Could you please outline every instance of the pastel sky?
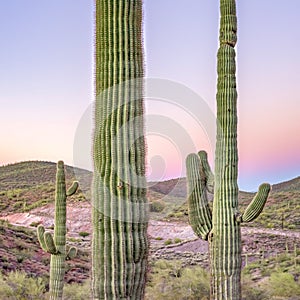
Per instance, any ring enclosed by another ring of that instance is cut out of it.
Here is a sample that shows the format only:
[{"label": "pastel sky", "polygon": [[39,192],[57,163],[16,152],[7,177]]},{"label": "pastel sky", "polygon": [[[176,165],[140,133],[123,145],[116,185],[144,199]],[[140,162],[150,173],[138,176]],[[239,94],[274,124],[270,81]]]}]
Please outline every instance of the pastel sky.
[{"label": "pastel sky", "polygon": [[[67,164],[90,168],[91,108],[93,97],[93,15],[94,4],[92,0],[53,0],[49,1],[27,0],[0,1],[0,35],[1,39],[0,56],[0,141],[0,165],[27,160],[39,160],[56,161],[62,158]],[[184,160],[188,152],[206,148],[212,165],[214,158],[214,143],[213,124],[216,107],[215,103],[216,83],[216,54],[218,45],[219,1],[199,0],[144,0],[144,33],[146,77],[160,79],[156,81],[171,93],[164,98],[164,91],[146,91],[148,166],[150,180],[184,176],[185,171]],[[300,175],[300,57],[300,32],[299,28],[300,10],[300,0],[237,0],[238,22],[237,65],[238,87],[238,113],[239,181],[240,189],[254,191],[261,182],[277,183]],[[199,101],[199,112],[194,107],[195,101]]]}]

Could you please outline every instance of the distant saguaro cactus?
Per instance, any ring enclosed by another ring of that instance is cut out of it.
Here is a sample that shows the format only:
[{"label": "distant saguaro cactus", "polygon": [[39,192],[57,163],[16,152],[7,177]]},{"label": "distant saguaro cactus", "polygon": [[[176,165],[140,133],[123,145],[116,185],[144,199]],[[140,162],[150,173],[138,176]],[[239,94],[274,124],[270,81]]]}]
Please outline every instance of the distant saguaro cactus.
[{"label": "distant saguaro cactus", "polygon": [[145,165],[145,151],[143,109],[143,74],[142,17],[142,0],[96,0],[96,35],[95,52],[96,56],[95,73],[96,93],[94,139],[93,151],[94,171],[92,194],[92,219],[93,225],[92,248],[92,287],[93,299],[139,299],[143,297],[146,278],[148,246],[147,232],[148,210],[146,194]]},{"label": "distant saguaro cactus", "polygon": [[[201,238],[209,241],[211,270],[211,299],[241,300],[241,286],[240,282],[241,266],[241,240],[240,223],[253,221],[261,212],[267,199],[270,189],[270,184],[262,184],[257,194],[243,214],[238,212],[238,186],[237,182],[238,166],[237,133],[237,110],[236,106],[237,100],[236,81],[235,46],[237,38],[237,21],[235,0],[220,0],[220,6],[221,18],[220,23],[218,59],[217,110],[217,136],[215,158],[215,176],[211,171],[207,161],[207,153],[201,150],[198,154],[191,154],[187,157],[186,164],[187,169],[189,214],[190,223],[195,233]],[[214,192],[213,209],[209,208],[206,192]]]},{"label": "distant saguaro cactus", "polygon": [[55,300],[62,299],[64,282],[65,268],[65,260],[70,259],[75,257],[77,253],[77,249],[74,247],[70,247],[68,252],[66,248],[66,234],[67,230],[66,225],[66,202],[67,196],[71,196],[77,191],[78,185],[77,181],[73,182],[72,186],[66,191],[66,186],[64,168],[64,164],[62,160],[57,163],[56,183],[55,202],[54,238],[50,232],[46,232],[44,226],[40,225],[37,228],[37,233],[38,239],[43,250],[51,254],[50,271],[50,300]]}]

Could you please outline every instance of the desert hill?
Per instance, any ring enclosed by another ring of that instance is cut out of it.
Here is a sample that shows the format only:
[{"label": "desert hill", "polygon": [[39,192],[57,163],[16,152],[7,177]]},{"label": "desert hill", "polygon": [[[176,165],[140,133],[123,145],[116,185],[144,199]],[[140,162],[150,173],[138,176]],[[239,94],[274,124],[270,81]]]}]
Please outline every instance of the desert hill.
[{"label": "desert hill", "polygon": [[[28,212],[36,208],[42,207],[54,202],[56,164],[52,162],[34,161],[30,161],[2,166],[0,168],[0,215],[9,214],[19,212]],[[272,190],[264,211],[260,218],[251,225],[272,228],[280,227],[300,230],[300,214],[299,210],[300,196],[300,176],[291,180],[273,185]],[[148,182],[148,198],[151,204],[150,209],[152,214],[152,218],[158,220],[166,219],[187,222],[186,185],[186,178],[178,178],[160,182]],[[78,180],[80,188],[78,192],[69,199],[70,203],[82,203],[89,202],[91,198],[91,193],[90,189],[92,178],[92,172],[82,169],[69,166],[66,166],[66,176],[67,184],[71,184],[72,180]],[[241,211],[250,202],[254,195],[254,193],[240,191],[239,196],[239,200]]]},{"label": "desert hill", "polygon": [[[56,164],[51,162],[30,161],[0,167],[0,269],[5,273],[12,270],[24,270],[31,275],[44,277],[48,276],[49,256],[40,249],[36,238],[35,227],[41,223],[49,230],[53,230],[54,208],[54,199]],[[150,219],[148,231],[151,242],[151,261],[164,258],[171,259],[179,259],[188,265],[199,264],[206,268],[208,263],[207,243],[196,238],[189,225],[186,200],[186,178],[158,182],[148,182],[148,198],[150,202]],[[242,228],[243,235],[243,251],[249,255],[249,262],[259,259],[262,250],[266,258],[276,257],[288,249],[300,249],[300,177],[292,180],[274,185],[264,211],[256,221]],[[91,223],[90,188],[92,173],[86,170],[66,166],[66,177],[68,186],[74,180],[79,180],[80,190],[73,196],[68,198],[67,219],[68,232],[67,239],[69,245],[76,245],[79,249],[79,255],[76,259],[69,262],[66,277],[67,282],[82,281],[89,276]],[[241,210],[250,202],[254,194],[240,191],[239,198]]]}]

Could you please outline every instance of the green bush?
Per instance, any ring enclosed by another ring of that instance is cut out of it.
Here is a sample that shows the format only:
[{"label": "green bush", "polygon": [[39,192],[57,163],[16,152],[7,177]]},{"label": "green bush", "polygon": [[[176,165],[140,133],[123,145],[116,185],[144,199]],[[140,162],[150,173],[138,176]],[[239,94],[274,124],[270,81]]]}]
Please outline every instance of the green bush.
[{"label": "green bush", "polygon": [[18,201],[13,204],[13,209],[16,210],[22,207],[23,207],[23,201]]},{"label": "green bush", "polygon": [[272,296],[283,297],[290,297],[298,295],[299,297],[300,293],[300,285],[294,279],[293,275],[289,273],[279,272],[275,272],[277,273],[272,273],[269,280],[269,286]]},{"label": "green bush", "polygon": [[158,200],[156,201],[154,201],[150,203],[150,211],[153,212],[162,212],[166,206],[166,203],[164,201]]},{"label": "green bush", "polygon": [[32,222],[29,226],[34,227],[36,227],[40,224],[42,223],[39,221],[36,222]]},{"label": "green bush", "polygon": [[174,217],[176,218],[180,218],[184,216],[184,212],[180,212],[182,211],[174,213]]},{"label": "green bush", "polygon": [[181,261],[174,261],[158,260],[153,266],[149,277],[149,281],[146,287],[146,292],[145,299],[148,300],[203,300],[209,299],[209,277],[206,271],[199,267],[183,267]]},{"label": "green bush", "polygon": [[27,206],[26,207],[24,210],[25,211],[29,211],[36,208],[41,207],[47,204],[52,202],[52,199],[43,199],[39,200]]},{"label": "green bush", "polygon": [[174,238],[174,243],[181,243],[183,241],[179,238]]},{"label": "green bush", "polygon": [[78,243],[76,242],[80,242],[83,241],[79,238],[69,237],[68,240],[69,242]]},{"label": "green bush", "polygon": [[89,235],[89,233],[84,231],[80,232],[79,231],[79,236],[84,237],[90,236]]},{"label": "green bush", "polygon": [[268,300],[271,298],[270,297],[267,292],[266,289],[262,289],[258,284],[258,286],[251,280],[250,276],[246,275],[242,276],[242,300]]},{"label": "green bush", "polygon": [[169,245],[173,244],[173,241],[171,239],[167,239],[164,243],[165,245]]},{"label": "green bush", "polygon": [[88,281],[84,282],[86,283],[80,284],[76,283],[68,284],[64,285],[64,295],[63,299],[66,300],[83,300],[90,299],[90,282]]},{"label": "green bush", "polygon": [[46,299],[44,295],[45,289],[45,284],[41,278],[36,278],[28,277],[25,272],[20,272],[16,271],[18,272],[13,272],[9,273],[7,277],[4,277],[0,272],[0,299],[13,300],[41,300]]},{"label": "green bush", "polygon": [[22,255],[18,255],[17,257],[17,261],[18,263],[22,263],[26,258],[26,257]]}]

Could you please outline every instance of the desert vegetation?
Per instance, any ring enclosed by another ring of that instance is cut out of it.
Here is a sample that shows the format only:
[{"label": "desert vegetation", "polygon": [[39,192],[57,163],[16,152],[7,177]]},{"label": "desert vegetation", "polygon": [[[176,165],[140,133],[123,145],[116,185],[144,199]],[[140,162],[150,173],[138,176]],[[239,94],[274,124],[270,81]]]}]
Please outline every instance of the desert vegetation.
[{"label": "desert vegetation", "polygon": [[[0,268],[0,296],[4,299],[81,299],[89,297],[93,299],[201,299],[229,300],[254,299],[299,299],[299,258],[300,236],[299,197],[300,193],[299,178],[275,186],[272,193],[270,184],[262,184],[255,195],[238,191],[237,98],[235,47],[237,40],[236,0],[220,0],[220,16],[219,47],[217,57],[217,132],[214,173],[210,168],[205,150],[188,156],[186,161],[187,178],[158,183],[149,183],[147,187],[145,167],[146,149],[144,127],[144,59],[142,33],[143,5],[142,0],[125,1],[95,0],[95,98],[93,148],[94,174],[66,166],[60,160],[55,171],[55,164],[44,162],[26,162],[1,167],[0,184]],[[72,222],[68,222],[68,213],[72,215]],[[263,211],[268,195],[270,200]],[[80,189],[77,182],[71,183],[75,178],[79,181]]]},{"label": "desert vegetation", "polygon": [[[274,185],[264,211],[256,221],[241,228],[245,231],[242,241],[243,248],[242,257],[243,262],[242,281],[243,299],[297,299],[300,274],[300,244],[298,235],[299,229],[299,202],[300,178],[296,178],[288,182]],[[31,217],[44,216],[43,208],[48,207],[47,211],[51,213],[50,218],[54,218],[54,187],[45,192],[41,183],[41,189],[34,196],[37,202],[38,196],[44,193],[52,201],[25,213],[29,215],[28,226],[16,226],[4,220],[5,216],[22,214],[22,211],[2,212],[0,224],[0,266],[3,283],[3,289],[7,290],[7,296],[0,296],[9,299],[9,289],[4,288],[9,281],[8,276],[14,273],[23,273],[20,280],[29,280],[36,283],[26,284],[33,291],[28,292],[31,296],[24,299],[35,299],[35,293],[42,293],[41,299],[47,299],[49,290],[49,274],[50,254],[46,253],[40,248],[35,231],[40,222],[32,224]],[[196,254],[201,251],[201,246],[196,246],[193,253],[194,244],[198,243],[192,235],[189,240],[176,233],[171,237],[169,228],[158,227],[157,234],[151,237],[149,274],[146,289],[146,296],[149,300],[153,294],[163,295],[161,299],[165,297],[171,297],[167,291],[173,287],[184,291],[191,288],[187,295],[193,299],[200,299],[193,295],[199,286],[187,287],[187,281],[182,277],[174,277],[171,271],[179,267],[181,275],[183,271],[190,276],[195,275],[194,279],[187,277],[194,283],[202,284],[202,276],[208,276],[207,252]],[[90,229],[78,230],[83,226],[74,228],[70,227],[67,231],[67,243],[78,247],[78,254],[76,258],[66,261],[65,285],[64,290],[66,299],[81,299],[82,294],[87,295],[90,285],[90,235],[86,235]],[[170,229],[188,225],[187,214],[186,190],[184,187],[185,179],[151,183],[148,192],[151,201],[165,201],[166,205],[165,212],[150,212],[150,219],[155,219],[170,225]],[[39,165],[51,169],[44,172],[49,175],[44,178],[46,185],[48,180],[55,186],[52,175],[55,179],[56,165],[42,162],[27,162],[4,167],[0,167],[0,174],[7,179],[4,184],[0,181],[1,192],[4,194],[7,185],[21,190],[25,185],[28,190],[35,185],[31,182],[34,171],[26,175],[27,164],[34,164],[38,170]],[[247,206],[253,197],[252,193],[239,192],[239,198],[242,208]],[[71,210],[80,204],[88,204],[89,200],[85,194],[83,200],[78,201],[70,199],[67,204],[67,210]],[[276,213],[283,208],[287,216],[282,230]],[[69,185],[75,178],[73,168],[66,166],[66,177]],[[90,183],[84,179],[79,182],[81,190],[87,190]],[[75,223],[81,224],[82,220],[78,217],[69,222],[68,226]],[[81,170],[83,178],[90,177],[90,172]],[[10,199],[5,198],[9,207],[13,206],[14,198]],[[27,201],[31,203],[30,194],[23,197]],[[7,168],[12,168],[16,171],[6,173]],[[278,285],[278,280],[286,282],[287,286],[283,284]],[[262,220],[265,213],[269,222]],[[50,225],[46,229],[51,231],[55,228]],[[87,209],[90,215],[88,206],[84,206],[82,213]],[[175,238],[182,240],[175,244]],[[163,293],[160,287],[166,286]],[[166,201],[167,194],[171,194]],[[209,297],[205,293],[202,297]],[[180,193],[176,190],[182,188]]]},{"label": "desert vegetation", "polygon": [[[299,299],[300,287],[298,280],[300,272],[299,261],[297,266],[293,264],[294,258],[292,254],[284,254],[272,259],[264,259],[257,263],[250,263],[243,269],[242,276],[242,300],[252,300],[287,299],[294,300]],[[202,300],[209,299],[209,272],[200,266],[187,266],[180,260],[158,260],[150,262],[150,271],[146,289],[145,299],[152,300],[172,299],[177,300]],[[0,274],[0,295],[1,299],[26,299],[39,300],[48,299],[49,295],[47,291],[47,279],[28,274],[23,271],[12,271],[5,276]],[[90,293],[90,280],[88,279],[80,283],[73,282],[65,285],[64,290],[64,299],[73,300],[85,300]]]}]

